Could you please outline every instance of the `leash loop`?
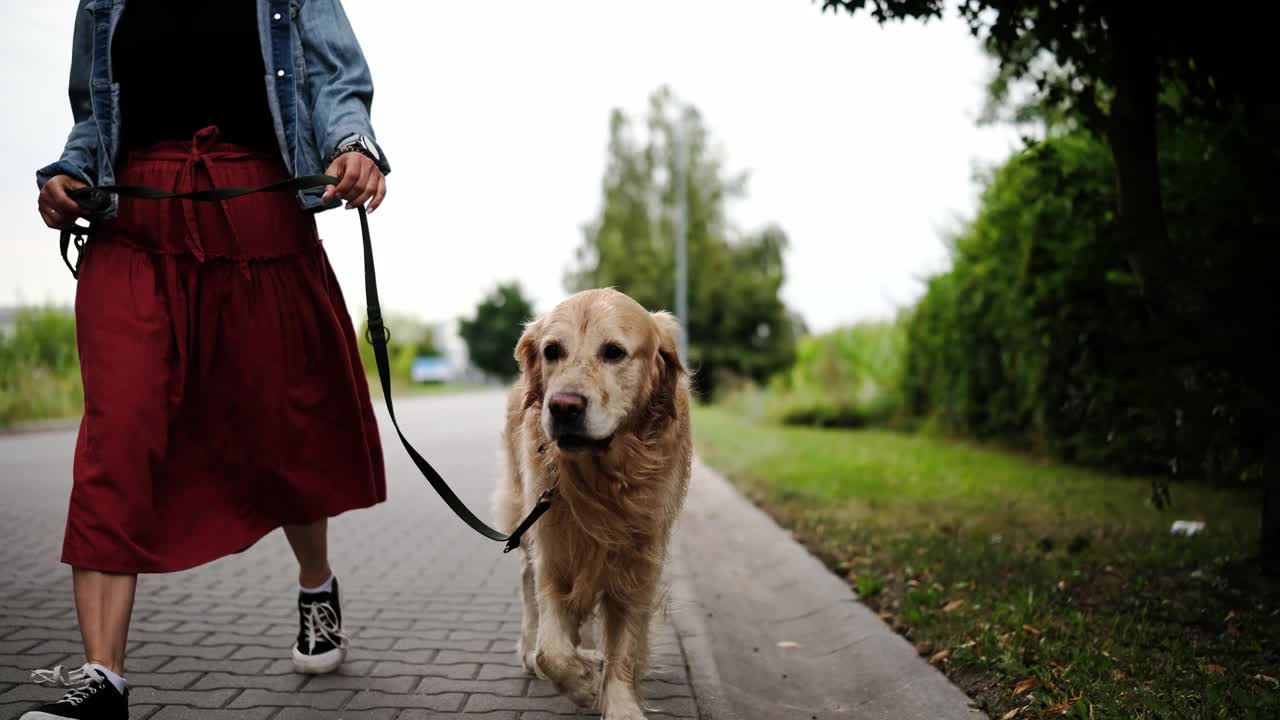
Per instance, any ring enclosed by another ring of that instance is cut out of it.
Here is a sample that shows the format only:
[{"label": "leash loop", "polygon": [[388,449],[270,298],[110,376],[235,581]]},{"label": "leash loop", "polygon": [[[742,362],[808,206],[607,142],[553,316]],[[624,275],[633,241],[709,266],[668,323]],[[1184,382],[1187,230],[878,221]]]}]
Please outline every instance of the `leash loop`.
[{"label": "leash loop", "polygon": [[[520,546],[521,538],[538,519],[550,509],[555,495],[555,487],[544,491],[532,510],[510,535],[493,528],[476,516],[456,494],[440,474],[411,444],[399,426],[392,398],[390,365],[387,347],[391,336],[383,321],[377,287],[371,236],[365,207],[358,207],[364,254],[367,324],[366,339],[373,347],[378,374],[386,407],[400,441],[419,471],[441,498],[460,519],[480,535],[492,540],[505,543],[503,552],[507,553]],[[312,175],[291,178],[257,188],[224,188],[183,192],[168,192],[140,186],[104,186],[80,188],[67,194],[91,215],[101,213],[111,206],[111,194],[136,199],[174,199],[195,201],[218,202],[260,192],[295,192],[338,184],[340,179],[324,175]],[[61,247],[64,262],[77,279],[84,247],[93,228],[92,219],[88,227],[77,225],[62,232]],[[72,236],[79,255],[74,265],[69,260],[68,253]]]}]

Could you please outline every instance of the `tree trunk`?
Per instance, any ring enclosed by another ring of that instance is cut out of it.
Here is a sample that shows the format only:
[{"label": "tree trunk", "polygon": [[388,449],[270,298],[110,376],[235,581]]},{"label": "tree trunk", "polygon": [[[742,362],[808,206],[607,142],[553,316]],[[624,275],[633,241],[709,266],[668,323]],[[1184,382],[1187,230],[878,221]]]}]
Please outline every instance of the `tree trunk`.
[{"label": "tree trunk", "polygon": [[[1159,77],[1153,39],[1139,14],[1145,11],[1142,3],[1116,3],[1111,22],[1111,81],[1114,91],[1106,132],[1116,166],[1120,224],[1129,261],[1143,296],[1160,326],[1170,328],[1201,357],[1216,357],[1215,361],[1249,379],[1253,386],[1273,388],[1271,367],[1258,367],[1259,357],[1238,353],[1241,343],[1230,331],[1242,322],[1237,310],[1210,296],[1189,272],[1171,243],[1164,213],[1159,167],[1156,113]],[[1263,571],[1280,577],[1280,472],[1275,457],[1280,454],[1280,426],[1273,412],[1269,412],[1264,435],[1262,526],[1260,549]],[[1167,411],[1174,411],[1178,402],[1176,393],[1169,394]]]},{"label": "tree trunk", "polygon": [[1263,572],[1273,577],[1280,577],[1280,476],[1280,464],[1276,461],[1280,453],[1280,427],[1273,410],[1265,440],[1263,474],[1264,494],[1262,508],[1260,555]]},{"label": "tree trunk", "polygon": [[1117,3],[1110,41],[1114,95],[1109,119],[1108,140],[1116,164],[1120,222],[1129,261],[1142,293],[1157,314],[1182,309],[1199,309],[1193,295],[1181,280],[1177,258],[1170,241],[1164,213],[1158,161],[1156,106],[1158,82],[1155,52],[1149,29],[1141,24],[1139,9],[1127,3]]}]

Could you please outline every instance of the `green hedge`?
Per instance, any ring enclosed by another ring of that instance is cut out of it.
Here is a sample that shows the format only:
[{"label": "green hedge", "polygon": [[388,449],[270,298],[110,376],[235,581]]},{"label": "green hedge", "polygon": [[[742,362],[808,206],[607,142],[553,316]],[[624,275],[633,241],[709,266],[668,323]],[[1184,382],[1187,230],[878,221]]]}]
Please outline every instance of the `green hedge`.
[{"label": "green hedge", "polygon": [[74,319],[69,311],[53,308],[30,308],[17,312],[11,335],[0,334],[0,426],[8,426],[21,421],[74,416],[81,411],[83,400],[75,338]]},{"label": "green hedge", "polygon": [[1263,266],[1274,267],[1276,217],[1260,189],[1229,173],[1234,160],[1228,152],[1213,153],[1193,136],[1167,138],[1163,160],[1171,233],[1179,251],[1196,264],[1205,285],[1219,302],[1237,301],[1244,332],[1224,334],[1217,344],[1190,336],[1175,322],[1153,320],[1131,274],[1117,224],[1115,179],[1108,147],[1083,132],[1044,141],[1015,156],[990,176],[976,220],[955,239],[952,270],[932,278],[908,325],[903,390],[909,414],[930,419],[947,431],[1015,443],[1075,462],[1141,472],[1173,472],[1233,482],[1258,480],[1263,450],[1253,430],[1262,427],[1261,389],[1239,372],[1241,358],[1260,349],[1248,344],[1249,331],[1261,331],[1259,313],[1224,288],[1268,286]]},{"label": "green hedge", "polygon": [[771,377],[766,387],[762,388],[749,380],[739,378],[736,383],[728,383],[718,401],[747,416],[759,417],[789,425],[854,428],[892,423],[902,419],[901,366],[906,338],[904,321],[897,320],[865,323],[815,336],[802,337],[796,344],[795,361],[790,368]]}]

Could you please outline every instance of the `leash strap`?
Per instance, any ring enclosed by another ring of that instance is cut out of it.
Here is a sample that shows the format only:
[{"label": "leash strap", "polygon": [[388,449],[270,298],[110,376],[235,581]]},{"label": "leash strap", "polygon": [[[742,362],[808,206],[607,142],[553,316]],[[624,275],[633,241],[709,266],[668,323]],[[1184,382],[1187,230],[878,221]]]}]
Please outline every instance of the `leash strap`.
[{"label": "leash strap", "polygon": [[[363,242],[368,331],[366,338],[373,348],[385,404],[400,441],[422,475],[456,515],[476,532],[489,539],[505,543],[504,554],[518,547],[522,536],[550,507],[555,494],[552,489],[545,490],[531,511],[509,536],[485,523],[470,510],[435,469],[413,446],[400,428],[395,412],[391,389],[391,376],[388,349],[390,334],[383,321],[378,293],[371,237],[366,210],[361,206],[358,210]],[[110,207],[112,194],[137,199],[185,199],[197,201],[219,201],[261,192],[292,192],[338,184],[339,179],[324,175],[313,175],[293,178],[256,188],[227,188],[175,193],[140,186],[106,186],[82,188],[69,193],[70,197],[90,214],[103,212]],[[83,250],[93,225],[79,226],[63,231],[60,245],[63,258],[74,277],[78,277]],[[68,254],[73,238],[78,254],[74,265],[69,259]]]}]

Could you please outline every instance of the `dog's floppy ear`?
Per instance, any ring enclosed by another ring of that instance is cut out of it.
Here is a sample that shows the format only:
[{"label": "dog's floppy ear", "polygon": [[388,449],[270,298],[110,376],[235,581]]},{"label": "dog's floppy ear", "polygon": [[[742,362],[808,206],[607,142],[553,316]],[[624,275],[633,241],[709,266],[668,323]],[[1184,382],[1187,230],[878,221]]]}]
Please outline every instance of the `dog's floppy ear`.
[{"label": "dog's floppy ear", "polygon": [[542,401],[543,394],[541,361],[542,357],[538,346],[541,329],[541,320],[535,320],[526,324],[525,328],[517,344],[514,354],[524,381],[525,388],[524,407],[528,408]]},{"label": "dog's floppy ear", "polygon": [[679,355],[679,340],[682,329],[675,316],[665,311],[659,311],[651,314],[656,329],[657,339],[653,362],[656,376],[653,393],[653,404],[657,406],[662,414],[674,417],[676,411],[676,398],[679,386],[685,371]]}]

